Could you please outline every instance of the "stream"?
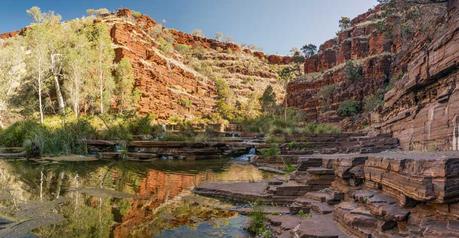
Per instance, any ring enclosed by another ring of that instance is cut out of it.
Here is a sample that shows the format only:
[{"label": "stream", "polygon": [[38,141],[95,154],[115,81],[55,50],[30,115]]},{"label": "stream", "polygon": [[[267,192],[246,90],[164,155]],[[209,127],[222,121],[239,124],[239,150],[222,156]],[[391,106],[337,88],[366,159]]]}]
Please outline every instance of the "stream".
[{"label": "stream", "polygon": [[35,162],[22,160],[0,161],[0,237],[201,237],[250,237],[242,228],[248,223],[248,218],[228,210],[231,205],[216,200],[195,195],[191,191],[193,187],[207,181],[258,181],[271,176],[242,161],[247,158],[240,158],[237,162],[233,160],[181,161],[132,162],[128,161],[103,162],[99,161],[85,162]]}]

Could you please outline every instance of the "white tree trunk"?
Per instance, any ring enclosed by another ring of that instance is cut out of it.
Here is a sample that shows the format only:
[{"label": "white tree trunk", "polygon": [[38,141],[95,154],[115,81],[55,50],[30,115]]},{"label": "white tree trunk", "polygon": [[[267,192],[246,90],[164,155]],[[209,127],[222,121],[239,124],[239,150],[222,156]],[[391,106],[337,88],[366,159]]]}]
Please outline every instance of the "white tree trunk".
[{"label": "white tree trunk", "polygon": [[43,124],[44,122],[43,108],[42,97],[42,59],[40,55],[38,65],[38,93],[39,101],[40,119],[40,123]]},{"label": "white tree trunk", "polygon": [[59,81],[59,77],[58,77],[60,69],[59,70],[57,59],[58,54],[52,54],[51,57],[52,67],[52,71],[53,73],[55,86],[56,90],[56,94],[58,102],[59,109],[59,113],[64,114],[65,112],[65,103],[61,89]]},{"label": "white tree trunk", "polygon": [[103,100],[104,100],[103,96],[104,86],[104,81],[103,77],[104,77],[103,73],[102,58],[102,47],[100,41],[99,44],[99,63],[99,83],[100,89],[99,87],[100,93],[100,113],[103,114],[104,114],[104,104]]}]

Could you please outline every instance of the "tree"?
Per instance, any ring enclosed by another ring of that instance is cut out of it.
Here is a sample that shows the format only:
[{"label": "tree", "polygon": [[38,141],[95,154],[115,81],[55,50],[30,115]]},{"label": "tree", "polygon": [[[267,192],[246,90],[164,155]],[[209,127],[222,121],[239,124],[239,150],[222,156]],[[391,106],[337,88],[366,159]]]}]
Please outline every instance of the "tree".
[{"label": "tree", "polygon": [[44,81],[46,78],[46,74],[50,68],[50,57],[52,37],[54,37],[52,30],[60,24],[60,16],[56,15],[52,12],[42,13],[39,7],[33,7],[27,11],[32,17],[34,21],[33,25],[26,30],[26,41],[30,51],[30,58],[31,64],[29,64],[31,71],[35,73],[37,85],[40,118],[40,122],[43,123],[44,119],[43,101],[42,94],[44,85]]},{"label": "tree", "polygon": [[116,68],[115,75],[117,102],[118,107],[121,112],[132,110],[134,110],[137,102],[137,97],[135,89],[135,83],[134,72],[131,64],[128,59],[122,59],[118,64]]},{"label": "tree", "polygon": [[2,122],[2,116],[6,114],[9,110],[9,100],[14,94],[22,82],[22,80],[26,74],[25,55],[25,50],[23,46],[23,37],[17,37],[13,39],[9,39],[5,45],[1,46],[0,53],[0,91],[3,93],[0,93],[0,128],[3,127]]},{"label": "tree", "polygon": [[301,66],[304,62],[305,61],[305,57],[302,55],[301,54],[300,50],[296,48],[293,48],[292,50],[291,48],[292,60],[294,64],[295,62],[296,70],[300,76],[302,73],[302,68]]},{"label": "tree", "polygon": [[99,17],[103,15],[110,14],[110,11],[108,9],[104,8],[99,8],[101,9],[87,9],[86,11],[88,16],[94,16]]},{"label": "tree", "polygon": [[263,113],[268,114],[273,114],[275,110],[276,106],[276,95],[271,85],[268,85],[264,91],[262,96],[259,99],[260,103]]},{"label": "tree", "polygon": [[114,56],[114,51],[112,48],[112,43],[108,26],[104,23],[97,23],[90,26],[88,33],[88,38],[92,44],[94,65],[95,65],[95,74],[97,79],[98,89],[99,94],[97,98],[99,102],[99,111],[101,114],[105,113],[105,108],[110,102],[110,101],[114,87],[114,82],[111,73],[111,67],[113,62]]},{"label": "tree", "polygon": [[205,36],[202,29],[194,29],[191,34],[194,36],[201,37],[205,37]]},{"label": "tree", "polygon": [[[287,89],[288,85],[295,76],[295,69],[290,67],[284,67],[279,73],[279,78],[282,83],[283,83],[284,89],[285,94],[287,95]],[[287,121],[287,111],[288,105],[287,98],[285,95],[284,102],[284,120]]]},{"label": "tree", "polygon": [[90,78],[91,59],[91,50],[91,46],[86,34],[81,29],[82,27],[76,21],[67,28],[66,34],[68,46],[64,55],[65,71],[68,82],[65,84],[67,93],[69,96],[73,111],[78,118],[81,110],[80,106],[86,97],[94,92],[95,88],[89,88],[90,84],[85,80]]},{"label": "tree", "polygon": [[301,50],[306,58],[310,58],[311,57],[317,53],[317,46],[313,44],[308,44],[304,45],[301,49]]},{"label": "tree", "polygon": [[351,19],[348,17],[341,17],[340,22],[339,20],[339,25],[341,32],[346,30],[347,29],[351,27]]},{"label": "tree", "polygon": [[355,82],[360,81],[363,77],[363,70],[361,66],[361,65],[352,61],[347,61],[344,67],[344,72],[347,80],[348,80],[351,82]]},{"label": "tree", "polygon": [[217,32],[215,35],[215,39],[218,41],[223,41],[224,35],[222,32]]}]

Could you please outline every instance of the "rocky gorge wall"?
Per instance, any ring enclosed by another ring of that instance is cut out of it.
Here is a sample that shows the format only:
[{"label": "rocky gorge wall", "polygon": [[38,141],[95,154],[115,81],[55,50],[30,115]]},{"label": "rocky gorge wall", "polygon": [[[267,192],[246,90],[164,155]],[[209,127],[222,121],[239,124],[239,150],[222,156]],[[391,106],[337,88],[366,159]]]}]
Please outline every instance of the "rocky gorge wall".
[{"label": "rocky gorge wall", "polygon": [[[332,122],[336,123],[340,122],[343,118],[339,117],[336,112],[341,102],[352,99],[361,102],[367,96],[376,93],[385,83],[390,73],[390,66],[392,62],[392,54],[393,42],[385,38],[384,34],[376,28],[379,20],[380,9],[376,8],[352,20],[352,27],[349,28],[339,33],[336,38],[330,40],[321,45],[318,53],[305,61],[304,67],[305,75],[301,78],[289,84],[288,89],[288,104],[304,110],[308,121]],[[345,69],[345,62],[352,61],[361,65],[362,69],[362,79],[356,82],[352,82],[346,78]],[[321,95],[321,90],[328,86],[334,88],[326,95]]]},{"label": "rocky gorge wall", "polygon": [[[186,119],[207,117],[216,112],[216,100],[217,94],[215,82],[219,78],[227,83],[232,93],[232,105],[245,105],[250,104],[252,99],[260,97],[267,85],[273,85],[279,101],[284,99],[283,89],[277,78],[277,74],[280,68],[292,62],[291,56],[266,55],[262,52],[230,42],[224,42],[166,28],[149,17],[127,9],[121,9],[114,13],[103,14],[83,19],[92,21],[94,17],[94,23],[104,22],[109,27],[115,53],[115,64],[124,59],[128,59],[133,67],[136,88],[140,94],[140,99],[136,109],[141,115],[154,114],[156,118],[163,121],[175,116]],[[0,40],[16,37],[25,33],[25,28],[19,31],[0,34]]]},{"label": "rocky gorge wall", "polygon": [[400,140],[402,148],[409,150],[459,150],[459,94],[457,87],[459,80],[458,66],[459,52],[459,0],[449,1],[449,11],[444,23],[439,23],[437,28],[441,30],[426,44],[421,42],[414,46],[407,64],[407,70],[401,80],[397,82],[394,88],[386,93],[384,107],[381,120],[375,127],[382,131],[391,133]]},{"label": "rocky gorge wall", "polygon": [[[221,42],[216,40],[184,33],[173,29],[166,29],[147,16],[134,16],[130,10],[123,9],[114,14],[104,16],[101,20],[111,26],[111,34],[115,48],[117,62],[124,58],[129,59],[133,66],[136,80],[136,87],[141,93],[141,98],[137,110],[142,114],[153,114],[160,119],[167,119],[172,116],[179,116],[190,119],[209,115],[215,111],[216,97],[216,88],[214,80],[218,77],[226,81],[237,99],[247,103],[254,94],[261,94],[268,85],[272,84],[277,92],[281,92],[281,87],[277,80],[277,72],[276,68],[291,62],[291,58],[273,55],[269,56],[261,52],[253,51],[233,43]],[[168,33],[164,38],[171,43],[174,48],[168,53],[161,49],[164,43],[155,36],[159,31]],[[185,55],[177,50],[178,47],[188,47],[192,50],[200,50],[199,54]]]},{"label": "rocky gorge wall", "polygon": [[[338,123],[345,129],[351,130],[362,129],[379,133],[390,133],[399,140],[403,150],[459,150],[459,95],[457,91],[458,79],[459,37],[458,32],[459,21],[458,0],[452,0],[447,3],[448,9],[443,16],[431,22],[426,32],[418,32],[412,41],[403,43],[395,31],[390,38],[377,26],[379,21],[389,24],[400,21],[395,18],[380,19],[381,9],[377,7],[351,21],[353,27],[340,33],[337,38],[326,42],[321,46],[318,54],[305,61],[306,76],[291,83],[288,89],[288,104],[306,111],[307,120]],[[336,111],[340,104],[347,100],[355,100],[363,105],[365,99],[388,86],[389,82],[393,84],[391,89],[385,92],[383,105],[378,111],[371,113],[365,112],[351,119],[338,116]],[[362,70],[362,79],[357,82],[346,80],[343,63],[352,60],[361,64]],[[321,97],[321,90],[328,85],[334,85],[335,89],[326,102]]]}]

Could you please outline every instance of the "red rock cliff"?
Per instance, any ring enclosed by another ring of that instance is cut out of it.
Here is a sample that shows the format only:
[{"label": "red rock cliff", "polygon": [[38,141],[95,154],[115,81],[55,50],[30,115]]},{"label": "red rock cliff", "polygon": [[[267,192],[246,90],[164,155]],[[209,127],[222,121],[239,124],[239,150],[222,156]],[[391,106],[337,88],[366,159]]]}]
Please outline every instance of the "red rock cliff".
[{"label": "red rock cliff", "polygon": [[400,61],[406,64],[406,72],[396,86],[385,95],[385,102],[382,120],[377,127],[385,132],[390,132],[400,139],[401,144],[404,149],[419,150],[459,150],[459,93],[458,89],[459,81],[459,1],[455,0],[448,3],[449,12],[443,21],[436,22],[428,38],[414,42],[409,55],[402,55]]},{"label": "red rock cliff", "polygon": [[[116,52],[116,61],[126,58],[130,60],[134,68],[137,88],[141,93],[141,98],[138,107],[138,111],[143,114],[153,113],[160,119],[166,119],[172,116],[177,116],[189,118],[207,116],[215,111],[215,105],[216,91],[213,80],[207,73],[209,71],[226,80],[236,96],[242,100],[249,100],[251,94],[264,90],[268,84],[276,84],[277,71],[273,65],[284,65],[290,63],[290,57],[267,56],[263,53],[241,48],[238,44],[226,43],[177,31],[172,29],[165,29],[147,16],[134,16],[129,9],[121,9],[117,13],[103,17],[102,21],[106,22],[112,27],[111,32]],[[188,46],[192,49],[202,49],[198,55],[186,56],[173,49],[169,55],[160,50],[161,44],[154,35],[158,28],[163,32],[167,32],[166,40],[171,41],[173,46]],[[194,65],[198,65],[203,70],[197,71]],[[276,88],[280,91],[281,87],[279,84]],[[246,81],[255,82],[250,84]]]},{"label": "red rock cliff", "polygon": [[[339,33],[337,37],[326,42],[320,46],[318,54],[306,60],[304,66],[305,76],[289,84],[288,89],[288,105],[305,110],[307,121],[333,122],[337,123],[343,119],[338,116],[336,112],[341,102],[352,99],[362,103],[364,98],[377,92],[385,83],[388,78],[392,61],[392,51],[394,42],[386,38],[376,27],[380,12],[380,8],[376,8],[352,20],[352,27]],[[347,61],[354,61],[361,65],[362,69],[362,79],[356,82],[347,80],[344,67]],[[325,95],[326,101],[319,92],[327,86],[333,87],[333,92],[329,95]]]},{"label": "red rock cliff", "polygon": [[[433,14],[423,30],[416,33],[412,40],[404,42],[400,28],[391,32],[392,37],[387,37],[377,25],[380,20],[386,25],[393,23],[400,24],[398,17],[379,18],[380,6],[352,20],[352,27],[321,46],[318,54],[305,61],[305,77],[289,84],[288,103],[305,111],[308,119],[321,122],[335,122],[349,127],[349,120],[338,116],[335,111],[344,100],[352,99],[361,102],[367,96],[374,94],[377,90],[387,86],[389,79],[394,86],[384,95],[384,106],[374,114],[360,114],[349,128],[354,130],[367,125],[381,133],[391,133],[400,140],[402,148],[408,150],[459,150],[459,94],[456,89],[458,84],[459,34],[459,13],[458,0],[450,0],[447,5],[448,10],[441,5],[435,4],[426,7],[438,7],[430,11],[424,11],[424,15]],[[363,79],[352,83],[345,79],[343,63],[350,60],[361,62],[363,73]],[[327,85],[334,85],[335,90],[325,102],[319,92]]]}]

